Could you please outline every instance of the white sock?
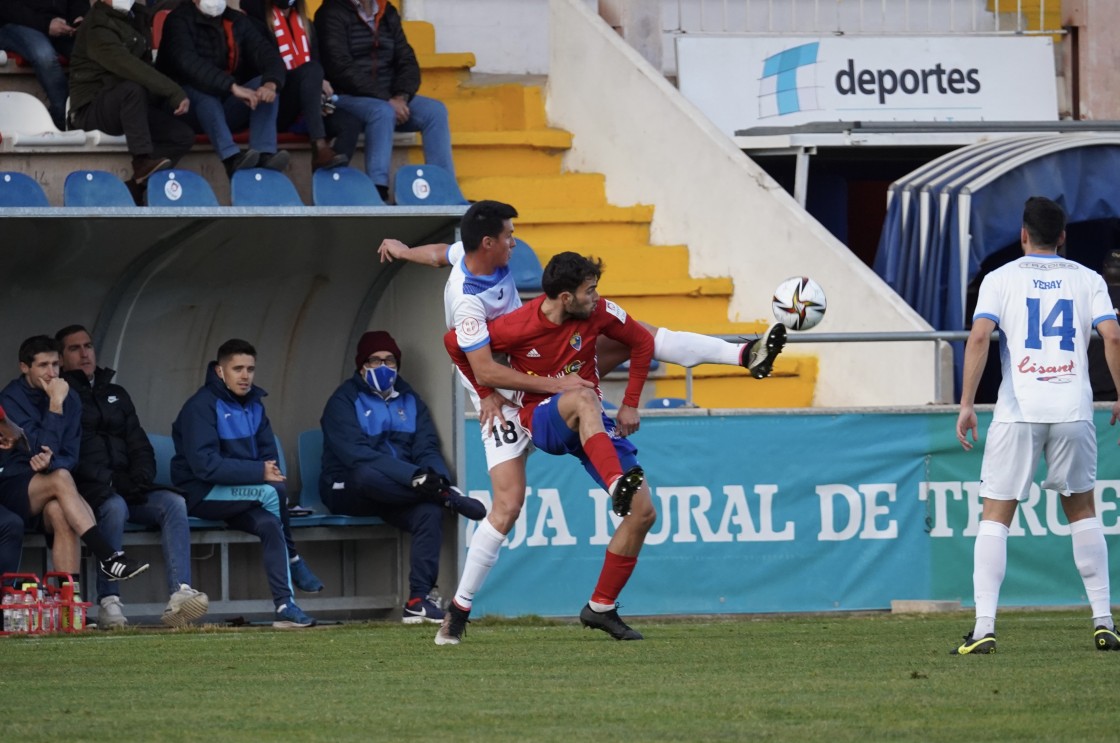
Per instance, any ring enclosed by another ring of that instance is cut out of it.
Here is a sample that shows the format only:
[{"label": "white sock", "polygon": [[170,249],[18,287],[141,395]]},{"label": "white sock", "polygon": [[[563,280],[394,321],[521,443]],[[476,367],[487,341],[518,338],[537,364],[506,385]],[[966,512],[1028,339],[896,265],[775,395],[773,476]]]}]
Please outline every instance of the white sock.
[{"label": "white sock", "polygon": [[1101,523],[1097,517],[1091,517],[1074,522],[1070,525],[1074,560],[1083,581],[1084,587],[1091,606],[1095,624],[1105,624],[1111,628],[1110,583],[1108,560],[1108,550]]},{"label": "white sock", "polygon": [[592,601],[589,601],[589,605],[592,610],[597,613],[604,613],[612,610],[616,608],[616,604],[605,604]]},{"label": "white sock", "polygon": [[1006,572],[1008,527],[998,522],[985,520],[979,523],[974,549],[974,571],[973,575],[976,622],[973,632],[973,639],[979,639],[993,632],[1000,588]]},{"label": "white sock", "polygon": [[704,363],[710,363],[739,366],[743,344],[736,344],[708,336],[689,332],[672,331],[662,327],[656,331],[654,357],[659,361],[671,363],[686,367],[692,367]]},{"label": "white sock", "polygon": [[476,528],[467,551],[463,572],[453,600],[460,608],[469,610],[472,606],[474,596],[481,587],[498,558],[500,549],[506,537],[502,534],[486,519],[482,519]]}]

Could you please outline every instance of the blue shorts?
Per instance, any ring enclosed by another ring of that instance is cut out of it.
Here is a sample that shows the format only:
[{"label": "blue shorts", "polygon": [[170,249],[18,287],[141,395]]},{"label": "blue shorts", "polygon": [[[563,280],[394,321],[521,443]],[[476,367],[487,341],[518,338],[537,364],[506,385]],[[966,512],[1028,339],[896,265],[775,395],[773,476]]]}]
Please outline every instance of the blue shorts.
[{"label": "blue shorts", "polygon": [[30,512],[29,491],[30,482],[36,473],[32,472],[12,476],[0,480],[0,505],[11,511],[22,518],[26,524],[30,524],[32,520]]},{"label": "blue shorts", "polygon": [[[569,428],[558,411],[558,406],[554,404],[559,396],[553,396],[541,402],[533,411],[531,425],[533,444],[539,449],[547,453],[556,455],[571,454],[579,458],[585,469],[604,489],[608,489],[582,448],[579,432]],[[623,473],[638,464],[637,449],[629,440],[618,435],[614,420],[602,413],[604,427],[613,444],[620,461]]]}]

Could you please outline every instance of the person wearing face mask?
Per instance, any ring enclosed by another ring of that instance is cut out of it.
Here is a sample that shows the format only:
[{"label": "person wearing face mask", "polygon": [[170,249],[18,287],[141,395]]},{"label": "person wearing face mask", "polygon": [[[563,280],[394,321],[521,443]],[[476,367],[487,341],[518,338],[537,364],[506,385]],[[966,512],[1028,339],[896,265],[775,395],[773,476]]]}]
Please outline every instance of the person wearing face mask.
[{"label": "person wearing face mask", "polygon": [[331,513],[358,516],[376,516],[412,535],[410,562],[410,597],[403,608],[402,621],[409,624],[442,622],[445,613],[431,594],[437,580],[444,513],[446,509],[476,521],[485,517],[484,503],[464,496],[451,483],[448,467],[442,455],[438,435],[426,404],[398,374],[402,351],[387,331],[370,331],[360,338],[355,359],[356,373],[339,386],[327,403],[320,421],[323,434],[322,470],[319,484],[321,497]]},{"label": "person wearing face mask", "polygon": [[[190,100],[190,115],[197,128],[208,136],[228,175],[242,169],[258,167],[281,171],[287,167],[289,156],[286,151],[277,151],[276,126],[279,96],[286,79],[285,65],[276,47],[245,14],[227,7],[226,0],[193,0],[179,5],[166,16],[156,65],[158,69],[180,84]],[[242,151],[231,134],[248,126],[249,132],[249,149]]]},{"label": "person wearing face mask", "polygon": [[276,440],[262,401],[266,393],[254,384],[257,354],[253,345],[241,339],[230,339],[219,347],[216,360],[208,365],[205,384],[184,404],[171,428],[176,455],[171,462],[172,483],[186,493],[188,514],[201,518],[224,521],[231,527],[257,536],[261,540],[264,569],[275,608],[273,628],[307,628],[317,623],[294,602],[292,585],[304,592],[319,592],[325,588],[296,550],[289,526],[284,474],[279,467]]},{"label": "person wearing face mask", "polygon": [[194,132],[185,119],[190,103],[182,87],[152,66],[151,14],[145,5],[134,5],[134,0],[96,0],[76,35],[70,66],[70,121],[72,128],[103,131],[112,135],[124,135],[132,160],[132,176],[128,184],[139,206],[147,179],[155,172],[174,166],[194,143]]},{"label": "person wearing face mask", "polygon": [[[348,163],[354,153],[361,127],[359,120],[348,112],[324,105],[334,94],[333,86],[324,77],[316,36],[303,4],[294,0],[241,0],[241,10],[258,23],[261,32],[274,39],[287,70],[284,95],[280,99],[277,126],[280,132],[291,131],[300,117],[311,143],[312,169],[339,167]],[[334,142],[333,148],[329,143],[332,138]]]}]

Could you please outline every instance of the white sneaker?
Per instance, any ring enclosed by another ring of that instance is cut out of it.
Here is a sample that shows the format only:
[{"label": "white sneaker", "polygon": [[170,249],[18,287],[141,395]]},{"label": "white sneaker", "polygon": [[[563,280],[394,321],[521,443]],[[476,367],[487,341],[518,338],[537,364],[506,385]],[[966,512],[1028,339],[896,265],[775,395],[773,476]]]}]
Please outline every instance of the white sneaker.
[{"label": "white sneaker", "polygon": [[183,627],[202,617],[208,610],[209,605],[208,596],[204,593],[194,589],[186,584],[180,584],[180,588],[170,596],[169,602],[162,615],[161,620],[164,625],[171,627]]},{"label": "white sneaker", "polygon": [[98,627],[101,629],[119,629],[128,626],[128,620],[123,611],[123,605],[119,597],[115,595],[111,595],[100,598],[98,617]]}]

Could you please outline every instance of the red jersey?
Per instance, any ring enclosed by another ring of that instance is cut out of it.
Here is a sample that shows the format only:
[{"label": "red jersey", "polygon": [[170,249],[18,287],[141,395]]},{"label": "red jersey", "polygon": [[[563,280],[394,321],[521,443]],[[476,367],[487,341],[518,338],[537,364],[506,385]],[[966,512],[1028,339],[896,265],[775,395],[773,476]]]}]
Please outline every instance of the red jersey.
[{"label": "red jersey", "polygon": [[[609,300],[600,299],[588,319],[570,318],[558,326],[544,316],[540,308],[546,297],[541,295],[529,303],[508,314],[488,322],[491,352],[508,354],[511,368],[529,375],[559,377],[574,373],[594,383],[598,393],[599,378],[597,369],[596,346],[599,335],[604,335],[631,347],[630,374],[624,397],[623,404],[637,408],[654,349],[654,338],[641,324],[629,317],[623,309]],[[484,398],[490,392],[476,383],[465,353],[458,345],[453,329],[445,337],[445,346],[455,363]],[[525,391],[522,402],[522,418],[525,422],[535,406],[550,395]]]}]

